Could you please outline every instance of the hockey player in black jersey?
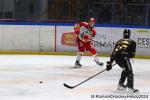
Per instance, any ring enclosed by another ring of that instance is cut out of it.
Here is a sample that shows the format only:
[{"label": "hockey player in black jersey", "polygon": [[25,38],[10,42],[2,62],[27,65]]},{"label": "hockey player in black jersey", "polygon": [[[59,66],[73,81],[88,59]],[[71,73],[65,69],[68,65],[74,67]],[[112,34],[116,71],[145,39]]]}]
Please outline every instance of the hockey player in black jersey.
[{"label": "hockey player in black jersey", "polygon": [[[123,69],[121,75],[121,77],[119,81],[118,88],[116,89],[120,90],[128,88],[129,91],[134,92],[138,92],[138,90],[133,88],[134,86],[134,75],[132,70],[132,66],[130,62],[130,58],[134,58],[136,51],[136,42],[130,39],[130,34],[131,34],[130,30],[126,29],[123,32],[123,39],[122,39],[117,42],[113,51],[110,58],[110,61],[107,62],[107,66],[106,67],[107,71],[111,70],[112,68],[112,64],[114,61]],[[127,84],[124,84],[124,83],[127,78]]]}]

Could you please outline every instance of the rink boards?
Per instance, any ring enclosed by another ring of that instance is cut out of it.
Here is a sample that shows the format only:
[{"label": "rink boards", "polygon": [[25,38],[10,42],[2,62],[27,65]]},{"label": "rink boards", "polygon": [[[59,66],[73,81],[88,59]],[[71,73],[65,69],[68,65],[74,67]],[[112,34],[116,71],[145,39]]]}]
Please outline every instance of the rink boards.
[{"label": "rink boards", "polygon": [[[73,24],[75,23],[70,24],[64,23],[46,23],[25,22],[27,23],[16,22],[10,23],[12,22],[2,22],[4,23],[0,23],[0,51],[3,52],[5,51],[10,52],[61,52],[75,52],[77,51],[77,47],[75,45],[75,35],[73,31]],[[127,28],[131,30],[131,39],[135,40],[137,44],[137,56],[150,56],[150,28],[148,27],[140,26],[142,27],[137,26],[133,26],[121,25],[123,26],[115,25],[96,25],[97,34],[95,38],[93,39],[97,42],[93,42],[94,48],[95,46],[99,54],[110,54],[112,51],[116,42],[117,41],[122,38],[122,34],[124,29]],[[104,46],[100,45],[102,44],[106,45]]]}]

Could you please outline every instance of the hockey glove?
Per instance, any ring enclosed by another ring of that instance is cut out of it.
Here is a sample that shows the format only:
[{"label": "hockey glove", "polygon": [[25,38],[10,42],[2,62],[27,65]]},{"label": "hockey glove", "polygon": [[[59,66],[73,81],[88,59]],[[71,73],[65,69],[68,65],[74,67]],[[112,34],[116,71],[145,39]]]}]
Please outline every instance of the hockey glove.
[{"label": "hockey glove", "polygon": [[108,71],[112,69],[112,66],[109,61],[107,61],[106,70]]},{"label": "hockey glove", "polygon": [[91,35],[84,35],[83,37],[83,41],[86,42],[92,41],[90,40],[92,39]]}]

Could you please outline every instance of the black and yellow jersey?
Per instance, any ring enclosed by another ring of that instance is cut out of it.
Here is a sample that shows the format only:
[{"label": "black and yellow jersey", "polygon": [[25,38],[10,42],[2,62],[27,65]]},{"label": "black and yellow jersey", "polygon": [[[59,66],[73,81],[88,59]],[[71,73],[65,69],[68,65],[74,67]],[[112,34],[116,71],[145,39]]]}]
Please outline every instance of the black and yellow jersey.
[{"label": "black and yellow jersey", "polygon": [[111,56],[111,58],[115,57],[115,56],[120,54],[124,54],[128,55],[129,58],[133,58],[135,56],[136,48],[136,42],[130,39],[123,39],[119,40],[116,44]]}]

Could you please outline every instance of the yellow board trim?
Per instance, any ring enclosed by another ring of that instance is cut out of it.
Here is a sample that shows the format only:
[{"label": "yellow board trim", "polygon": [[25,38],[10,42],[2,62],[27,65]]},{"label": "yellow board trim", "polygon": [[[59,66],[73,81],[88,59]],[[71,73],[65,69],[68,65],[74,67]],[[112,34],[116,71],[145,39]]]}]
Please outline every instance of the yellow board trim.
[{"label": "yellow board trim", "polygon": [[[63,55],[72,56],[76,56],[76,52],[38,52],[24,51],[0,51],[0,53],[1,55],[6,54],[15,54],[24,55],[22,54],[29,55]],[[144,59],[150,59],[150,56],[135,56],[135,58]],[[110,57],[110,54],[98,54],[98,56],[105,57]],[[91,56],[91,54],[89,53],[84,53],[84,56]]]}]

